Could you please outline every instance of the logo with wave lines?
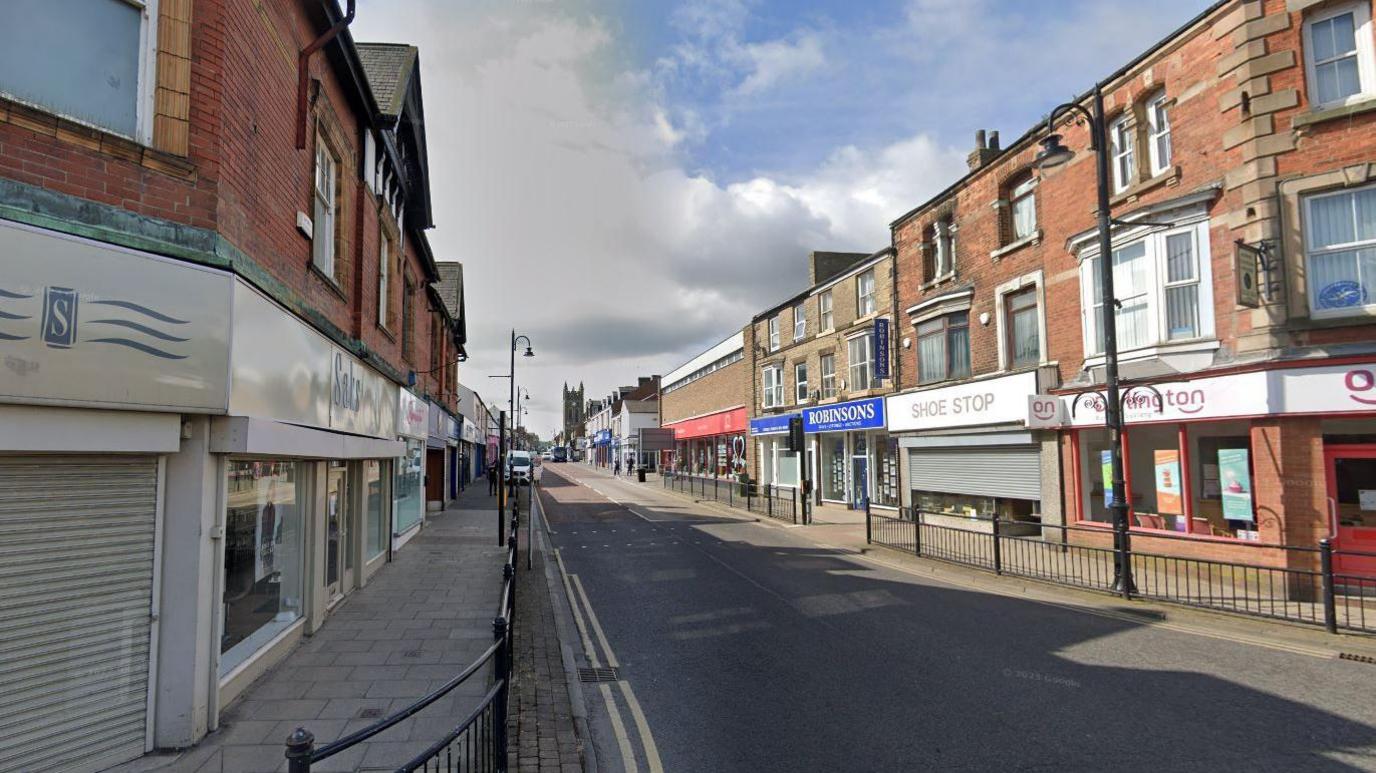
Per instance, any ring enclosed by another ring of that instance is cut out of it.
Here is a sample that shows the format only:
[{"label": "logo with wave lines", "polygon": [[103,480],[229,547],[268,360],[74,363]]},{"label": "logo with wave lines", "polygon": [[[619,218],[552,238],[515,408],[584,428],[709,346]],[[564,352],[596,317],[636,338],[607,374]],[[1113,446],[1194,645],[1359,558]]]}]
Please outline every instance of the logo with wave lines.
[{"label": "logo with wave lines", "polygon": [[83,300],[74,288],[50,286],[45,288],[40,299],[35,294],[0,288],[0,341],[28,341],[34,336],[20,334],[36,320],[38,338],[49,348],[63,350],[86,344],[120,347],[165,360],[182,360],[189,356],[179,351],[177,345],[188,342],[189,338],[178,335],[190,321],[176,318],[151,307],[127,300],[102,298]]}]

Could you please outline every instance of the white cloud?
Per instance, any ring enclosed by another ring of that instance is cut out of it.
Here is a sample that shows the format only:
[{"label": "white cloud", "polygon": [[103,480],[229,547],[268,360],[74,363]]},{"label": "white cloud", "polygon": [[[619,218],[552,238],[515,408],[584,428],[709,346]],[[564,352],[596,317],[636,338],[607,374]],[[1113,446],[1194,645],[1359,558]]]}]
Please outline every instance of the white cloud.
[{"label": "white cloud", "polygon": [[752,64],[749,73],[734,90],[734,95],[742,97],[749,96],[765,91],[782,82],[803,76],[822,67],[826,61],[820,38],[814,34],[802,34],[792,41],[776,40],[741,47],[741,55]]},{"label": "white cloud", "polygon": [[[961,167],[961,154],[921,135],[877,150],[842,147],[808,174],[762,176],[724,184],[686,168],[678,150],[685,139],[705,133],[694,115],[665,103],[651,77],[617,66],[614,26],[554,4],[504,4],[500,15],[458,11],[442,0],[414,0],[379,14],[374,3],[365,4],[353,33],[358,40],[410,40],[421,47],[436,229],[429,234],[437,258],[464,261],[471,358],[460,378],[489,400],[506,395],[506,382],[486,377],[507,372],[509,328],[531,336],[537,357],[518,361],[518,381],[531,391],[532,428],[545,435],[558,426],[560,383],[583,381],[595,396],[644,374],[667,371],[747,321],[750,315],[806,285],[806,252],[816,249],[871,251],[888,244],[887,222],[948,182]],[[696,23],[713,28],[725,23],[721,15],[696,17]]]}]

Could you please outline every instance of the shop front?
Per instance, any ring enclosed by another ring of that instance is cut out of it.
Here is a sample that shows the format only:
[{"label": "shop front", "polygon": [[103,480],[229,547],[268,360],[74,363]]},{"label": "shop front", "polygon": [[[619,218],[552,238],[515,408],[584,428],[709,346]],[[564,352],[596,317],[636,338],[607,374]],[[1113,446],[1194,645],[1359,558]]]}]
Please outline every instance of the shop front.
[{"label": "shop front", "polygon": [[811,407],[801,411],[805,433],[810,436],[809,453],[815,484],[814,500],[820,503],[831,502],[853,508],[863,508],[867,497],[872,506],[897,508],[900,502],[896,461],[896,442],[886,431],[884,398],[875,398]]},{"label": "shop front", "polygon": [[663,425],[674,432],[675,451],[667,453],[672,457],[662,463],[679,473],[715,477],[733,477],[746,470],[746,434],[748,426],[747,411],[743,406]]},{"label": "shop front", "polygon": [[[1123,452],[1130,526],[1146,538],[1155,533],[1191,538],[1145,542],[1151,549],[1228,555],[1227,544],[1262,543],[1314,548],[1325,536],[1334,539],[1336,572],[1376,577],[1376,559],[1341,553],[1345,551],[1376,552],[1376,362],[1357,362],[1313,367],[1257,370],[1125,388]],[[1066,485],[1074,519],[1084,525],[1110,527],[1111,488],[1105,484],[1109,449],[1102,395],[1096,391],[1040,397],[1028,414],[1029,424],[1062,429],[1067,441]],[[1242,551],[1251,560],[1272,558],[1268,551]],[[1309,554],[1286,551],[1291,560],[1310,560]]]},{"label": "shop front", "polygon": [[407,543],[421,528],[426,508],[425,499],[426,458],[429,423],[429,407],[427,402],[405,388],[398,389],[398,405],[396,434],[404,445],[402,456],[395,461],[394,502],[395,514],[392,533],[393,550],[398,550]]},{"label": "shop front", "polygon": [[[1038,375],[1035,370],[894,395],[888,398],[888,428],[896,437],[907,478],[903,493],[906,504],[934,523],[975,530],[987,530],[987,522],[972,519],[997,515],[1001,520],[1027,523],[1029,532],[1049,513],[1042,486],[1044,460],[1056,461],[1055,434],[1027,429],[1028,400],[1038,391]],[[1050,520],[1059,520],[1053,504]]]},{"label": "shop front", "polygon": [[613,438],[610,429],[601,429],[596,431],[592,439],[593,450],[592,461],[598,466],[610,466],[613,456]]},{"label": "shop front", "polygon": [[[175,461],[184,454],[183,426],[202,431],[209,415],[226,410],[234,278],[229,274],[100,243],[0,221],[0,483],[0,693],[12,710],[0,714],[0,770],[97,771],[137,757],[161,743],[157,714],[190,709],[159,677],[159,661],[177,663],[192,646],[179,634],[184,614],[196,614],[195,599],[210,600],[212,573],[198,559],[211,545],[198,531],[213,499],[170,497],[169,489],[179,487]],[[182,534],[195,530],[198,542],[181,543]],[[169,550],[184,560],[169,564]]]},{"label": "shop front", "polygon": [[427,427],[425,469],[426,508],[428,512],[435,512],[443,509],[448,497],[451,448],[449,444],[449,426],[453,419],[443,407],[427,400]]}]

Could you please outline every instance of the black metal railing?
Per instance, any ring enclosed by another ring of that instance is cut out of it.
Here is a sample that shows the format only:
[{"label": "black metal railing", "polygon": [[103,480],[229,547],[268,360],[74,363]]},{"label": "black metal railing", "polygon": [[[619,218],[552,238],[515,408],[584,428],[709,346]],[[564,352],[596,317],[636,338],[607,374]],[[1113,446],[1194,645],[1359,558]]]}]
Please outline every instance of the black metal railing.
[{"label": "black metal railing", "polygon": [[1376,565],[1376,554],[1334,549],[1327,539],[1315,547],[1242,542],[1226,544],[1225,551],[1245,551],[1247,560],[1219,559],[1217,546],[1185,536],[1134,531],[1125,551],[1132,581],[1125,589],[1119,579],[1120,552],[1114,545],[1112,532],[1101,527],[1013,521],[987,516],[964,516],[901,508],[897,517],[867,511],[867,541],[914,555],[978,568],[991,572],[1110,593],[1129,599],[1136,597],[1277,620],[1325,626],[1331,632],[1345,630],[1376,634],[1376,575],[1333,567],[1369,559]]},{"label": "black metal railing", "polygon": [[[312,765],[342,752],[387,730],[435,703],[491,664],[491,685],[474,709],[442,738],[397,769],[398,773],[417,771],[487,772],[502,773],[508,769],[507,709],[514,666],[514,633],[518,531],[520,500],[519,494],[508,499],[511,504],[501,596],[493,623],[493,644],[458,674],[436,689],[400,710],[368,726],[326,745],[315,747],[313,733],[300,726],[287,738],[285,755],[288,762],[288,773],[310,773]],[[529,496],[533,500],[535,493],[533,485]]]},{"label": "black metal railing", "polygon": [[797,488],[752,482],[742,482],[734,478],[699,476],[665,470],[660,473],[663,487],[690,495],[698,499],[724,504],[730,507],[740,508],[788,523],[799,524],[802,519],[802,501]]}]

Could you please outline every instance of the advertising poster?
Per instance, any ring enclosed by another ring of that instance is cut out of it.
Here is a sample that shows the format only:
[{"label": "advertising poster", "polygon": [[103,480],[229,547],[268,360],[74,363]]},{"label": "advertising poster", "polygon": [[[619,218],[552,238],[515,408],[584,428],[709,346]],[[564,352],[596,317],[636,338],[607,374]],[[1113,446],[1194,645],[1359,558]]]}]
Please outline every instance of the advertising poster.
[{"label": "advertising poster", "polygon": [[1154,453],[1157,508],[1159,513],[1179,515],[1183,514],[1181,496],[1181,488],[1179,458],[1179,451],[1175,449],[1157,449]]},{"label": "advertising poster", "polygon": [[1253,515],[1248,451],[1244,449],[1219,449],[1218,456],[1223,515],[1225,519],[1232,520],[1253,521]]},{"label": "advertising poster", "polygon": [[1101,452],[1101,465],[1104,494],[1105,507],[1113,507],[1112,464],[1112,454],[1111,450],[1105,450]]}]

